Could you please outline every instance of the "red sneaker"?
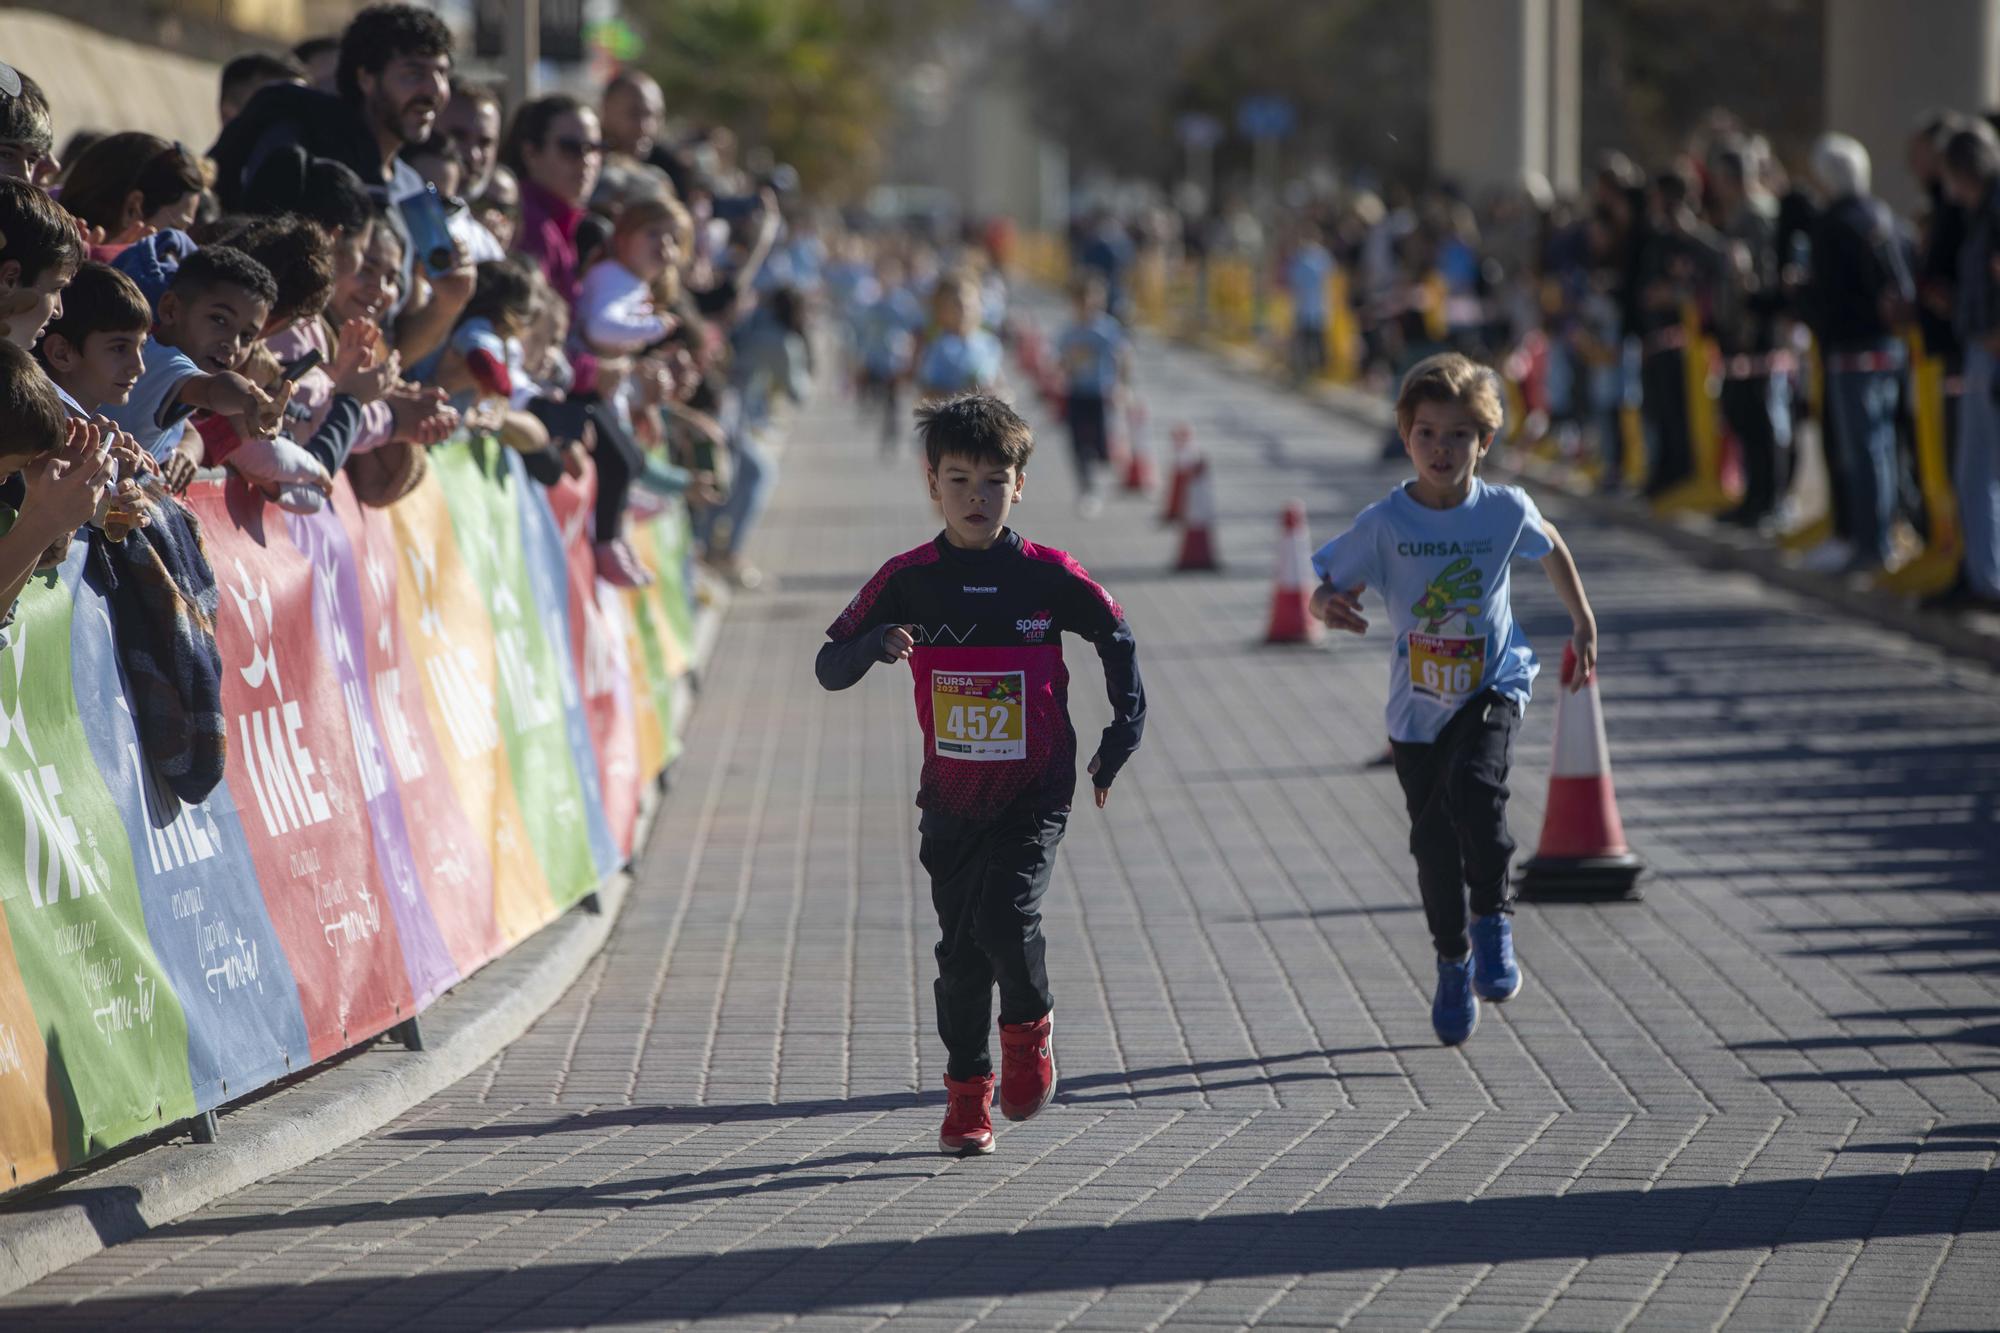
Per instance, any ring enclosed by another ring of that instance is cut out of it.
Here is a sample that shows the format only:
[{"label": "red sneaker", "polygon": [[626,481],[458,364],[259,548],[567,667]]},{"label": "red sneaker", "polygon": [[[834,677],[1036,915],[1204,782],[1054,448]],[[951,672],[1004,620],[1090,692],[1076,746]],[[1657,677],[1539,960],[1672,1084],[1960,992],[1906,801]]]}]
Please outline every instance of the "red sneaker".
[{"label": "red sneaker", "polygon": [[947,1113],[939,1138],[941,1152],[956,1155],[981,1155],[993,1152],[994,1144],[990,1112],[994,1081],[991,1073],[971,1080],[955,1080],[947,1076],[944,1080],[949,1096]]},{"label": "red sneaker", "polygon": [[1033,1023],[1001,1024],[1002,1066],[1000,1104],[1003,1115],[1009,1120],[1020,1121],[1033,1117],[1049,1102],[1056,1088],[1057,1077],[1052,1055],[1052,1013]]}]

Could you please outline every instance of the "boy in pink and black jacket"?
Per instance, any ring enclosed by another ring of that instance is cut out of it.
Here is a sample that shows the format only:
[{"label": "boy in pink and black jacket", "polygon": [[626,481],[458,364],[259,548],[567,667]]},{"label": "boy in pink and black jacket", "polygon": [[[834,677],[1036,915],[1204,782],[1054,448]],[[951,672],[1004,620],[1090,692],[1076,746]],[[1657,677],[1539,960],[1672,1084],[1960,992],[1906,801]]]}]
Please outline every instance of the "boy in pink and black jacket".
[{"label": "boy in pink and black jacket", "polygon": [[970,393],[934,404],[918,412],[931,498],[941,508],[946,528],[931,542],[887,561],[829,629],[815,666],[819,682],[830,691],[852,687],[875,663],[909,662],[925,752],[919,795],[921,851],[940,925],[936,994],[939,1030],[950,1055],[945,1080],[950,1102],[939,1146],[948,1153],[990,1153],[994,1077],[988,1049],[994,984],[1001,990],[1001,1110],[1010,1119],[1027,1120],[1053,1095],[1052,1011],[1039,906],[1069,814],[1076,780],[1076,739],[1067,710],[1068,677],[1059,637],[1069,631],[1097,645],[1114,714],[1088,766],[1097,807],[1105,806],[1112,783],[1141,740],[1146,708],[1133,635],[1118,604],[1068,554],[1026,541],[1006,523],[1021,494],[1033,441],[1027,423],[996,397]]}]

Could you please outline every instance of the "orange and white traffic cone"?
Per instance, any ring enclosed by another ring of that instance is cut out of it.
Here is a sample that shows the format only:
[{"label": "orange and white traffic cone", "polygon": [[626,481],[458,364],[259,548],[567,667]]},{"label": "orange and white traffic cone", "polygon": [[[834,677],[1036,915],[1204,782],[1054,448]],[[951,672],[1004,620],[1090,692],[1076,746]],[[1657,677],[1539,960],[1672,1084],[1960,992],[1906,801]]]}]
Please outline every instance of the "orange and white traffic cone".
[{"label": "orange and white traffic cone", "polygon": [[1154,482],[1154,468],[1151,450],[1145,435],[1146,413],[1144,405],[1135,401],[1128,406],[1126,413],[1128,445],[1123,480],[1123,489],[1128,493],[1143,494],[1150,490]]},{"label": "orange and white traffic cone", "polygon": [[1216,505],[1209,466],[1206,460],[1196,460],[1189,476],[1183,541],[1175,569],[1179,572],[1208,572],[1220,569],[1212,532],[1216,517]]},{"label": "orange and white traffic cone", "polygon": [[1293,500],[1286,505],[1281,521],[1272,600],[1266,640],[1270,644],[1309,644],[1319,640],[1322,627],[1309,613],[1312,579],[1310,548],[1306,528],[1305,507],[1301,501]]},{"label": "orange and white traffic cone", "polygon": [[1523,897],[1639,897],[1635,884],[1644,865],[1627,847],[1615,795],[1595,674],[1575,693],[1568,688],[1578,668],[1574,647],[1566,644],[1562,666],[1562,688],[1557,697],[1554,736],[1554,758],[1543,830],[1536,856],[1521,867],[1518,881]]},{"label": "orange and white traffic cone", "polygon": [[1197,458],[1190,426],[1184,423],[1175,425],[1172,432],[1173,453],[1171,478],[1160,518],[1162,525],[1181,522],[1185,517],[1189,484]]}]

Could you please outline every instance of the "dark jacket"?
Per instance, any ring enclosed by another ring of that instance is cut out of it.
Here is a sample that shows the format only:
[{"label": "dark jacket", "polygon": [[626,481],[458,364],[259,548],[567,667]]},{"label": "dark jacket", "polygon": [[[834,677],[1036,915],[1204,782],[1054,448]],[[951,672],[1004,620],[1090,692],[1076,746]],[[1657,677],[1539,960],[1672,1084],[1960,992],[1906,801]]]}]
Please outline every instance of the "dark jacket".
[{"label": "dark jacket", "polygon": [[1896,334],[1882,315],[1883,297],[1892,292],[1909,301],[1915,296],[1904,244],[1888,208],[1878,199],[1847,195],[1833,202],[1816,217],[1811,234],[1811,276],[1806,295],[1808,319],[1826,352],[1874,349]]},{"label": "dark jacket", "polygon": [[297,144],[312,157],[332,159],[352,168],[372,190],[382,185],[384,166],[375,136],[358,110],[339,97],[295,84],[273,84],[260,89],[222,132],[207,154],[217,164],[216,192],[226,212],[239,209],[244,189],[259,167],[274,152]]}]

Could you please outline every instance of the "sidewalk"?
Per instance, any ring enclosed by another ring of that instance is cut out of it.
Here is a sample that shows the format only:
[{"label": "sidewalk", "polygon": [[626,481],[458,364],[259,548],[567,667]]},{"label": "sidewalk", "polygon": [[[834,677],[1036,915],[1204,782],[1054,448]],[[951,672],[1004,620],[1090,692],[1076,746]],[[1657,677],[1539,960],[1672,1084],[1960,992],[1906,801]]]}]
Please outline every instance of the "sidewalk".
[{"label": "sidewalk", "polygon": [[[1560,1328],[1990,1326],[2000,1257],[2000,925],[1991,867],[2000,845],[2000,696],[1990,675],[1584,513],[1561,518],[1602,619],[1606,705],[1627,832],[1651,866],[1645,903],[1523,908],[1517,921],[1527,987],[1458,1051],[1437,1047],[1427,1021],[1432,973],[1394,777],[1366,764],[1381,748],[1382,643],[1372,639],[1320,651],[1259,648],[1279,507],[1302,495],[1322,536],[1392,485],[1370,434],[1188,353],[1149,346],[1140,365],[1156,433],[1189,421],[1220,480],[1222,576],[1175,576],[1152,502],[1119,501],[1088,528],[1073,517],[1061,436],[1046,427],[1019,526],[1075,551],[1127,606],[1153,701],[1149,738],[1103,814],[1079,809],[1048,904],[1063,1092],[1042,1118],[1002,1128],[996,1156],[956,1162],[933,1152],[943,1063],[930,1019],[931,923],[914,856],[916,739],[906,680],[890,671],[838,697],[819,692],[809,666],[823,627],[881,560],[934,531],[911,462],[884,466],[846,404],[823,401],[796,428],[757,557],[781,586],[737,602],[723,628],[675,784],[617,931],[573,991],[501,1057],[381,1131],[0,1301],[8,1326],[553,1328],[724,1319],[739,1327],[1135,1328],[1155,1325]],[[1514,831],[1530,847],[1540,824],[1551,709],[1533,707],[1517,755]],[[1565,621],[1541,578],[1516,580],[1525,627],[1550,655]],[[1077,729],[1087,737],[1107,716],[1090,651],[1071,647]]]}]

